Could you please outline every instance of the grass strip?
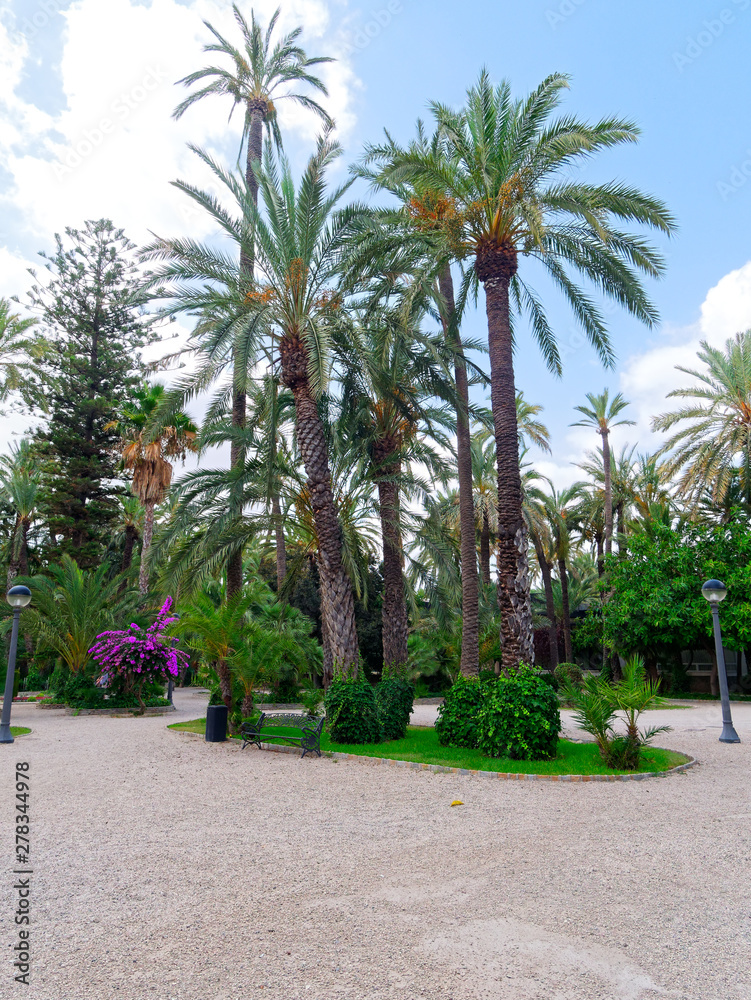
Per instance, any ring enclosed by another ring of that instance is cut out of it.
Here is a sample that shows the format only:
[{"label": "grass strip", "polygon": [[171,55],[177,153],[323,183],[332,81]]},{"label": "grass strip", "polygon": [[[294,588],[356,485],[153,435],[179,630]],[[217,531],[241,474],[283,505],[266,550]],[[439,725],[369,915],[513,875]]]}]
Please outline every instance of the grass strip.
[{"label": "grass strip", "polygon": [[[596,746],[592,743],[576,743],[563,739],[559,740],[557,757],[549,761],[520,761],[507,758],[488,758],[476,750],[441,746],[434,728],[409,726],[407,738],[379,744],[363,745],[333,744],[326,732],[321,735],[321,751],[335,751],[364,756],[403,760],[466,769],[510,773],[527,773],[552,775],[571,774],[626,774],[634,772],[611,770],[603,764]],[[642,764],[637,773],[664,771],[686,762],[686,755],[658,748],[651,748],[642,755]],[[168,728],[205,735],[205,718],[173,724]],[[264,742],[273,742],[275,731],[269,728],[268,737],[264,731]],[[277,727],[276,734],[284,735],[286,727]]]}]

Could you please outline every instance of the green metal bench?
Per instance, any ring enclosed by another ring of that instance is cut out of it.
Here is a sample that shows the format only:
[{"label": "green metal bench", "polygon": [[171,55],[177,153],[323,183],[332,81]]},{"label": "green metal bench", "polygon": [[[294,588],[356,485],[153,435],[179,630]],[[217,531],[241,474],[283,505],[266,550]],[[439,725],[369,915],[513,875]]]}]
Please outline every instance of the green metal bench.
[{"label": "green metal bench", "polygon": [[[242,725],[241,732],[243,740],[242,749],[249,744],[255,745],[260,749],[264,741],[281,740],[294,745],[299,745],[302,749],[301,759],[309,752],[315,752],[321,758],[320,740],[325,718],[316,719],[302,714],[290,714],[268,715],[262,712],[256,722],[247,722]],[[301,731],[299,736],[288,735],[270,731],[279,727],[287,727]]]}]

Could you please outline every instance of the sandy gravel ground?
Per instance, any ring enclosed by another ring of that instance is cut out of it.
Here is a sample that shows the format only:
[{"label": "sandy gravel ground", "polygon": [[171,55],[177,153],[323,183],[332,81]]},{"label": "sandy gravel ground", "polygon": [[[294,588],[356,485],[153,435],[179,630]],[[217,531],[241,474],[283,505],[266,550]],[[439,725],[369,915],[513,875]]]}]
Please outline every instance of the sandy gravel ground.
[{"label": "sandy gravel ground", "polygon": [[[32,725],[34,733],[0,749],[0,997],[42,1000],[211,1000],[538,1000],[748,1000],[751,994],[751,704],[734,708],[742,746],[720,746],[718,706],[662,713],[676,730],[660,742],[696,755],[703,763],[685,774],[639,782],[571,784],[500,782],[290,756],[205,742],[167,731],[167,722],[201,716],[206,696],[177,691],[178,712],[167,719],[75,718],[29,706],[13,706],[14,723]],[[14,983],[10,954],[14,942],[11,835],[12,763],[30,760],[32,781],[32,981],[29,988]],[[436,710],[419,708],[417,721],[429,722]]]}]

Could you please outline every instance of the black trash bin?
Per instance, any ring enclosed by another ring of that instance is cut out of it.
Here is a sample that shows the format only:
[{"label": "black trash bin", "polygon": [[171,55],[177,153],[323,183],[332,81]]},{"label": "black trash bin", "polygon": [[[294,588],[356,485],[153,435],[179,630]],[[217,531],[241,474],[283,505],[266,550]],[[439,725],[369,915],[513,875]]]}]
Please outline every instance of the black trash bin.
[{"label": "black trash bin", "polygon": [[228,709],[225,705],[208,706],[207,713],[205,739],[208,742],[222,742],[227,740]]}]

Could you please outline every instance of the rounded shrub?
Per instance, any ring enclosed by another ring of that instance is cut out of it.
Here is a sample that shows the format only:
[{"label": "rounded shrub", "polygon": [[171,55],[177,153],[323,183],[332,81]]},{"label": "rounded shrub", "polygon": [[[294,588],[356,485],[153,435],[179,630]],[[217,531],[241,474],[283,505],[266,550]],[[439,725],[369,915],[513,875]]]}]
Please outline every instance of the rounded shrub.
[{"label": "rounded shrub", "polygon": [[531,667],[521,667],[513,677],[503,678],[495,685],[486,687],[478,715],[478,748],[488,757],[507,757],[517,760],[541,760],[553,758],[556,754],[560,721],[558,699],[552,688]]},{"label": "rounded shrub", "polygon": [[583,674],[581,669],[576,663],[562,662],[557,665],[554,671],[554,675],[559,685],[565,686],[567,682],[576,685],[580,685],[583,681]]},{"label": "rounded shrub", "polygon": [[361,679],[333,680],[326,693],[325,700],[327,727],[332,742],[340,744],[362,744],[377,743],[381,741],[381,729],[374,689],[369,683]]},{"label": "rounded shrub", "polygon": [[375,689],[375,694],[382,731],[384,741],[403,739],[406,735],[413,705],[415,689],[411,683],[402,677],[386,677],[379,682]]},{"label": "rounded shrub", "polygon": [[478,747],[478,715],[485,691],[495,686],[495,682],[481,682],[477,679],[460,676],[446,694],[443,704],[439,708],[435,728],[440,745],[473,748]]}]

